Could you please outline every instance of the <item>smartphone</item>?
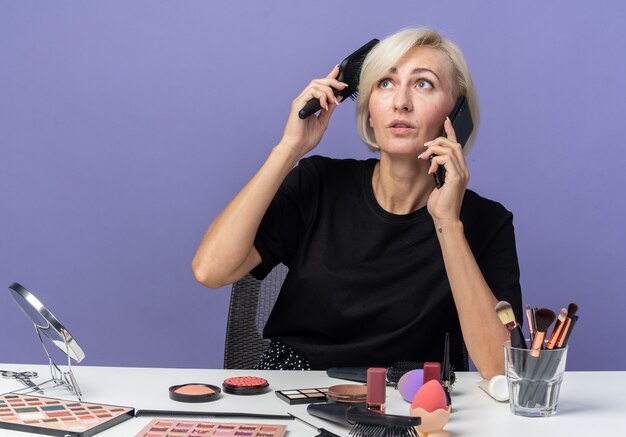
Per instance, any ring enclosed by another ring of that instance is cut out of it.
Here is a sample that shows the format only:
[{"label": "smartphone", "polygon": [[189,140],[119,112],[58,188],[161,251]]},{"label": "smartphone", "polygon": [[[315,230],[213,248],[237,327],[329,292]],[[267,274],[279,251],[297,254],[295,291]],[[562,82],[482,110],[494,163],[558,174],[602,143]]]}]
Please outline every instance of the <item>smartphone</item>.
[{"label": "smartphone", "polygon": [[[457,138],[457,142],[463,147],[465,146],[473,130],[473,122],[467,100],[465,96],[460,96],[449,116]],[[433,174],[437,188],[441,188],[445,180],[445,169],[443,166],[439,166],[436,172]],[[430,155],[430,162],[435,155]],[[445,136],[445,129],[441,135]]]}]

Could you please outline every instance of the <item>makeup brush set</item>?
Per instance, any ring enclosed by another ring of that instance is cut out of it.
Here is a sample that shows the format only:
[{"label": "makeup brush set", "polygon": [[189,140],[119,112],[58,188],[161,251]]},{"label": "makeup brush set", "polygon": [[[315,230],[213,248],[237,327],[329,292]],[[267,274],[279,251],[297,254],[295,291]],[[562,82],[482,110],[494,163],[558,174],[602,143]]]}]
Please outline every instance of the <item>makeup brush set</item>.
[{"label": "makeup brush set", "polygon": [[[510,332],[510,348],[506,349],[507,373],[509,380],[509,389],[511,385],[510,380],[519,381],[515,386],[516,393],[510,393],[514,398],[516,404],[523,408],[532,408],[544,406],[549,402],[549,397],[556,398],[560,384],[560,377],[564,370],[567,347],[573,329],[578,319],[578,304],[570,303],[567,308],[561,309],[558,316],[551,310],[547,308],[536,308],[526,305],[525,310],[528,325],[529,339],[528,344],[516,319],[511,306],[506,300],[496,304],[496,313],[502,322]],[[556,389],[555,393],[549,392]]]}]

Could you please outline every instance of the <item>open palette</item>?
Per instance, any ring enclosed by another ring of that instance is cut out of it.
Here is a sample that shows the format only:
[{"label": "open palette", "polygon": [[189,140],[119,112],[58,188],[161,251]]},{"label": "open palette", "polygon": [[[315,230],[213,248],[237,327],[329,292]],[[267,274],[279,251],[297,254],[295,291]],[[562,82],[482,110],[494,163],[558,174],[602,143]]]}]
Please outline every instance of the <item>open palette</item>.
[{"label": "open palette", "polygon": [[0,428],[46,435],[80,437],[89,437],[133,417],[135,412],[133,408],[58,399],[37,396],[8,393],[0,396]]},{"label": "open palette", "polygon": [[282,425],[259,424],[249,423],[223,423],[154,419],[134,437],[164,437],[168,436],[185,437],[207,437],[211,436],[236,437],[283,437],[286,431],[286,426]]}]

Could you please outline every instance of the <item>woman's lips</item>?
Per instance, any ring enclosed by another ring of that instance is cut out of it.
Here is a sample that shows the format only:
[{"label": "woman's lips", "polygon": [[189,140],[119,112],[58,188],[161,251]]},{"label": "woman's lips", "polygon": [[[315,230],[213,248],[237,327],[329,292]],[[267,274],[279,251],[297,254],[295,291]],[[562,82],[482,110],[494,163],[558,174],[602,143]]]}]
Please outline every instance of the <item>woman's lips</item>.
[{"label": "woman's lips", "polygon": [[414,128],[413,124],[405,120],[395,120],[388,124],[388,127],[394,135],[403,135],[412,132]]}]

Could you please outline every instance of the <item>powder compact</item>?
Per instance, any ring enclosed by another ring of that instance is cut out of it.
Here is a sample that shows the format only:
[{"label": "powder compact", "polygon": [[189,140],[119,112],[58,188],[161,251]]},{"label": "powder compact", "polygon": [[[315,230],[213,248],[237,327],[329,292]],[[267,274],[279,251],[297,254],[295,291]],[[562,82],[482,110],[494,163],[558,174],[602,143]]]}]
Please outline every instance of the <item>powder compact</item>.
[{"label": "powder compact", "polygon": [[221,391],[219,387],[213,385],[198,383],[186,383],[188,384],[176,385],[169,387],[169,395],[170,399],[180,402],[195,403],[208,402],[213,401],[219,398]]},{"label": "powder compact", "polygon": [[340,384],[329,387],[326,396],[330,402],[351,403],[365,403],[367,394],[367,386],[358,384]]},{"label": "powder compact", "polygon": [[239,377],[233,377],[225,379],[222,385],[225,393],[237,395],[255,395],[264,393],[269,390],[269,382],[263,378],[252,376],[241,376]]}]

